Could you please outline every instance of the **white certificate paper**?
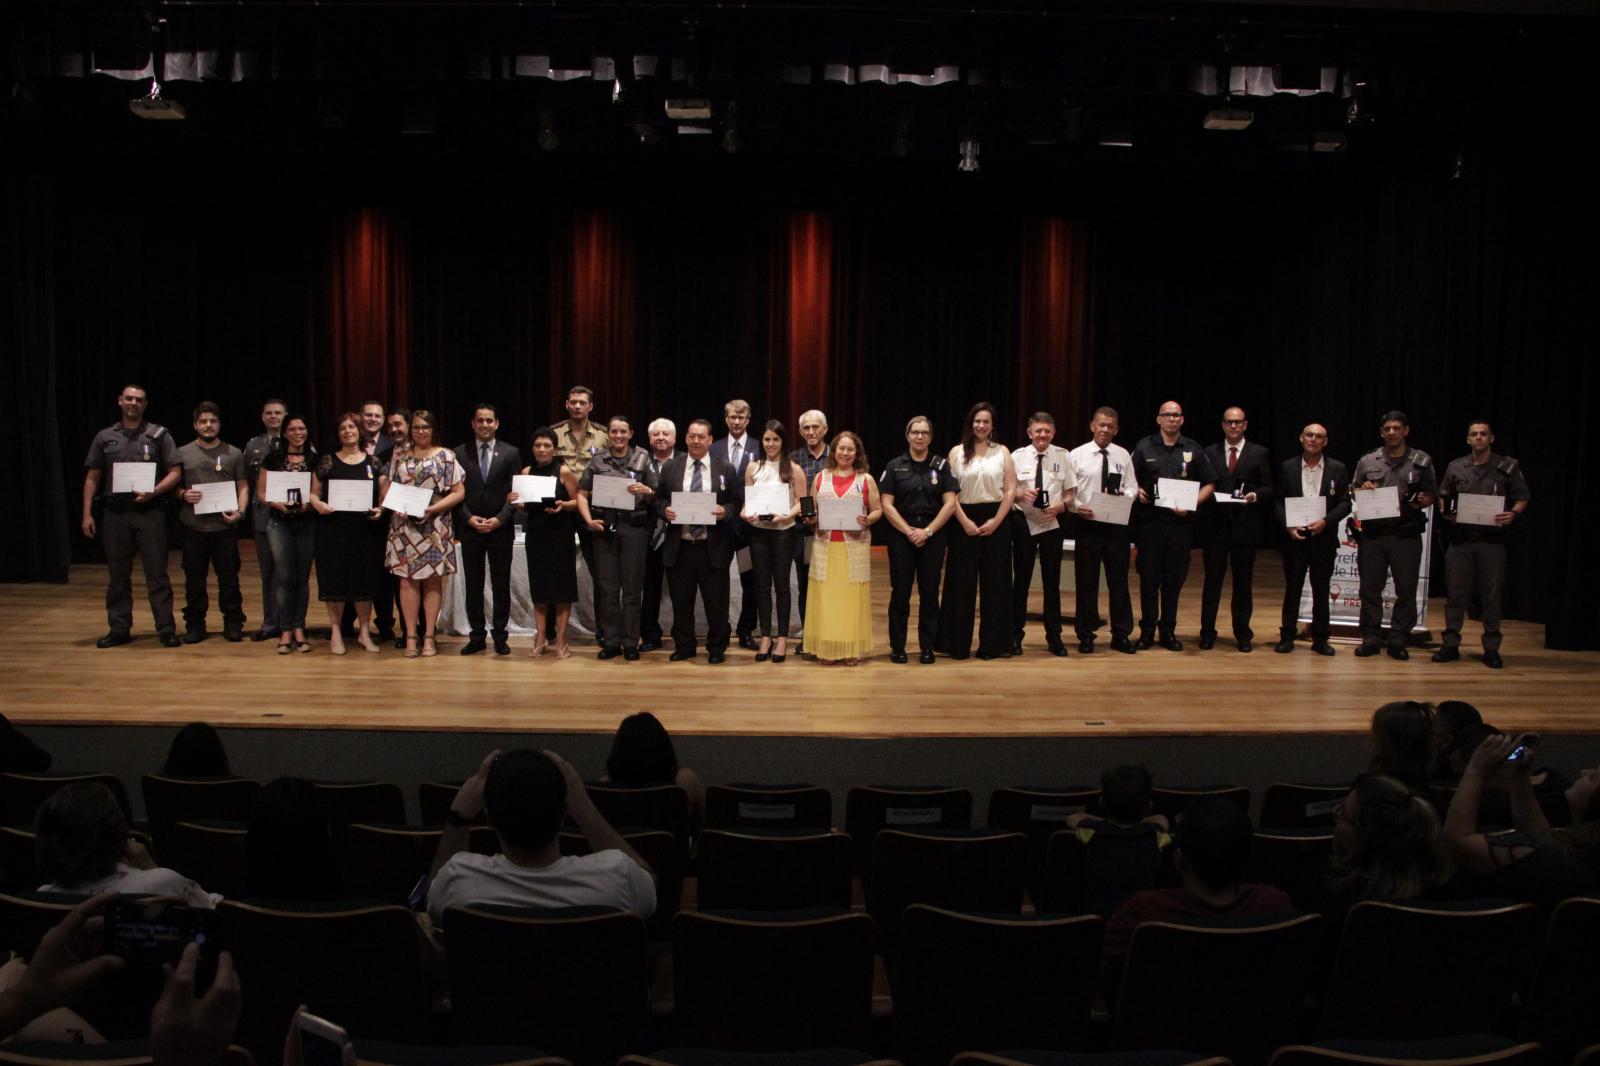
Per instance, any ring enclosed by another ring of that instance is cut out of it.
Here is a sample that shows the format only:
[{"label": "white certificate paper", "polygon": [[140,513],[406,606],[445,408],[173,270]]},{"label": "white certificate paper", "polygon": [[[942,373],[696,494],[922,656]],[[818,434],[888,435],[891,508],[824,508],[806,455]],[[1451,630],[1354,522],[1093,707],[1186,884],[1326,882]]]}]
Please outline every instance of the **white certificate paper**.
[{"label": "white certificate paper", "polygon": [[1026,520],[1031,536],[1037,536],[1058,529],[1060,524],[1056,515],[1047,515],[1044,511],[1029,504],[1023,504],[1020,509]]},{"label": "white certificate paper", "polygon": [[1457,507],[1456,514],[1458,523],[1485,526],[1495,526],[1494,516],[1506,510],[1505,496],[1468,493],[1457,495]]},{"label": "white certificate paper", "polygon": [[512,476],[512,489],[519,497],[518,502],[524,504],[553,499],[556,492],[557,477],[553,476],[527,475],[520,474]]},{"label": "white certificate paper", "polygon": [[1304,528],[1319,520],[1325,520],[1327,513],[1327,502],[1326,497],[1320,495],[1307,497],[1285,497],[1285,525],[1290,528]]},{"label": "white certificate paper", "polygon": [[197,484],[189,487],[201,493],[202,499],[193,505],[195,515],[218,514],[239,510],[237,483],[231,481]]},{"label": "white certificate paper", "polygon": [[1399,490],[1397,486],[1384,486],[1370,490],[1356,489],[1353,494],[1356,518],[1363,521],[1401,517]]},{"label": "white certificate paper", "polygon": [[114,462],[112,466],[112,479],[111,492],[122,493],[153,492],[156,481],[156,464],[152,462]]},{"label": "white certificate paper", "polygon": [[1225,505],[1241,505],[1250,504],[1249,500],[1242,496],[1234,496],[1230,493],[1214,492],[1211,498],[1213,502]]},{"label": "white certificate paper", "polygon": [[634,510],[638,498],[628,492],[628,488],[635,483],[632,479],[620,476],[598,475],[592,479],[591,494],[591,504],[595,506],[623,510]]},{"label": "white certificate paper", "polygon": [[300,490],[300,502],[309,504],[311,493],[311,474],[307,471],[292,472],[288,471],[267,471],[266,494],[266,502],[290,503],[289,490],[293,488]]},{"label": "white certificate paper", "polygon": [[387,509],[405,514],[414,518],[421,518],[432,501],[432,490],[418,486],[391,483],[382,505]]},{"label": "white certificate paper", "polygon": [[1197,510],[1200,484],[1194,481],[1183,479],[1159,478],[1157,482],[1158,493],[1154,502],[1156,506],[1172,509],[1180,509],[1191,512]]},{"label": "white certificate paper", "polygon": [[1093,493],[1082,503],[1093,511],[1093,521],[1124,526],[1129,524],[1132,505],[1135,497],[1103,493]]},{"label": "white certificate paper", "polygon": [[863,514],[861,498],[818,497],[818,528],[824,531],[862,532],[862,527],[856,519]]},{"label": "white certificate paper", "polygon": [[744,512],[753,516],[772,515],[782,518],[788,515],[791,506],[789,486],[777,483],[746,486]]},{"label": "white certificate paper", "polygon": [[373,507],[373,482],[368,480],[335,479],[329,481],[326,486],[328,505],[336,511],[345,512],[367,512]]},{"label": "white certificate paper", "polygon": [[717,505],[715,492],[692,492],[674,491],[671,498],[671,508],[676,516],[672,523],[676,525],[713,525],[717,521],[713,512]]}]

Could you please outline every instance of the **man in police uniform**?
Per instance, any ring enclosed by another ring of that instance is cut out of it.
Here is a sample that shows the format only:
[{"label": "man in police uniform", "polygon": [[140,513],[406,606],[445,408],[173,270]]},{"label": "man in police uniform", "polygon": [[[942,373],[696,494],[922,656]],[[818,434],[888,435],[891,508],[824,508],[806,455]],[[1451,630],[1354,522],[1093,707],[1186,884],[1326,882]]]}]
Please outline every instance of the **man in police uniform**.
[{"label": "man in police uniform", "polygon": [[287,411],[282,399],[270,398],[263,403],[260,414],[263,432],[249,440],[243,450],[243,469],[251,495],[251,524],[257,562],[261,580],[263,621],[261,627],[251,635],[251,641],[262,641],[278,637],[275,584],[273,560],[267,533],[268,517],[266,503],[254,497],[262,463],[276,446]]},{"label": "man in police uniform", "polygon": [[1494,517],[1493,526],[1460,522],[1456,504],[1445,516],[1449,545],[1446,556],[1447,600],[1442,648],[1431,657],[1434,662],[1448,662],[1460,659],[1459,645],[1469,602],[1475,593],[1481,611],[1483,663],[1493,669],[1502,668],[1500,618],[1506,554],[1505,541],[1511,524],[1527,509],[1530,495],[1521,467],[1515,459],[1494,454],[1491,449],[1495,439],[1490,422],[1477,420],[1468,426],[1467,440],[1471,453],[1450,463],[1440,484],[1440,497],[1452,502],[1467,494],[1503,496],[1504,506]]},{"label": "man in police uniform", "polygon": [[[182,473],[175,442],[165,428],[145,421],[147,394],[141,386],[129,383],[117,397],[122,419],[95,435],[85,460],[86,474],[83,487],[81,529],[89,540],[99,535],[108,565],[107,607],[109,630],[96,644],[105,649],[132,641],[132,567],[135,550],[141,559],[156,629],[164,646],[177,647],[182,644],[175,631],[172,590],[167,572],[166,518],[159,499],[181,481]],[[116,465],[120,463],[154,463],[156,470],[153,492],[112,492]],[[98,523],[93,511],[97,501],[103,507]]]},{"label": "man in police uniform", "polygon": [[945,457],[930,454],[932,422],[919,414],[907,423],[908,450],[888,463],[878,481],[883,513],[890,526],[887,541],[892,589],[888,609],[891,662],[907,663],[906,645],[912,580],[915,576],[919,599],[918,635],[921,664],[934,664],[939,610],[938,586],[946,545],[944,529],[958,504],[958,484]]},{"label": "man in police uniform", "polygon": [[1182,643],[1174,636],[1179,597],[1189,570],[1195,513],[1157,504],[1159,478],[1199,481],[1198,503],[1203,506],[1210,498],[1217,473],[1198,443],[1179,434],[1185,418],[1180,404],[1169,400],[1159,406],[1157,420],[1158,432],[1140,440],[1130,454],[1139,486],[1134,518],[1137,565],[1141,587],[1140,649],[1147,649],[1157,643],[1166,650],[1182,651]]},{"label": "man in police uniform", "polygon": [[1049,653],[1062,658],[1069,653],[1061,639],[1060,571],[1065,534],[1059,518],[1075,494],[1076,478],[1068,451],[1052,443],[1056,428],[1052,414],[1041,411],[1031,415],[1028,426],[1029,443],[1012,451],[1017,489],[1011,517],[1013,553],[1012,654],[1021,655],[1025,618],[1035,559],[1037,553],[1043,591],[1043,618]]},{"label": "man in police uniform", "polygon": [[[239,577],[240,559],[236,526],[243,517],[250,496],[242,452],[220,439],[220,410],[214,402],[204,401],[196,407],[192,421],[197,438],[177,450],[183,473],[183,485],[177,493],[183,505],[178,516],[184,532],[183,563],[186,578],[184,615],[186,644],[199,643],[207,638],[206,616],[208,611],[207,572],[215,569],[226,641],[240,642],[245,619]],[[197,513],[195,505],[203,499],[196,485],[224,483],[231,487],[236,506],[222,512]]]},{"label": "man in police uniform", "polygon": [[1257,549],[1264,539],[1265,521],[1273,494],[1273,480],[1268,449],[1244,438],[1249,425],[1244,409],[1235,406],[1224,410],[1221,422],[1224,440],[1207,447],[1207,456],[1219,476],[1210,505],[1205,509],[1204,572],[1199,649],[1208,650],[1214,646],[1223,583],[1230,565],[1233,573],[1230,615],[1237,651],[1249,653],[1253,648],[1253,574]]},{"label": "man in police uniform", "polygon": [[[593,391],[586,386],[574,385],[568,391],[565,407],[569,417],[551,427],[556,437],[556,456],[580,481],[592,458],[607,451],[608,441],[605,430],[591,422],[589,417],[593,407]],[[589,529],[580,525],[578,535],[580,552],[590,576],[591,588],[591,612],[594,619],[596,639],[604,644],[603,628],[595,597],[598,582],[592,536]],[[546,624],[546,640],[555,640],[553,611]]]},{"label": "man in police uniform", "polygon": [[[581,522],[592,533],[598,572],[596,579],[596,602],[606,637],[596,658],[607,661],[621,654],[627,662],[639,660],[641,604],[646,561],[656,516],[652,508],[658,476],[648,452],[631,444],[632,432],[629,418],[614,414],[608,421],[608,450],[590,461],[579,484],[578,508]],[[595,477],[625,478],[634,504],[630,510],[593,505]]]},{"label": "man in police uniform", "polygon": [[1428,454],[1408,446],[1409,422],[1404,412],[1395,409],[1384,414],[1379,422],[1383,446],[1361,457],[1351,477],[1355,489],[1371,489],[1394,486],[1399,490],[1401,517],[1359,521],[1358,556],[1362,644],[1354,653],[1359,657],[1370,657],[1382,651],[1382,597],[1388,575],[1392,573],[1396,590],[1388,641],[1388,655],[1401,661],[1409,658],[1405,643],[1417,619],[1416,598],[1422,555],[1422,534],[1426,526],[1426,509],[1433,504],[1438,490],[1435,466]]}]

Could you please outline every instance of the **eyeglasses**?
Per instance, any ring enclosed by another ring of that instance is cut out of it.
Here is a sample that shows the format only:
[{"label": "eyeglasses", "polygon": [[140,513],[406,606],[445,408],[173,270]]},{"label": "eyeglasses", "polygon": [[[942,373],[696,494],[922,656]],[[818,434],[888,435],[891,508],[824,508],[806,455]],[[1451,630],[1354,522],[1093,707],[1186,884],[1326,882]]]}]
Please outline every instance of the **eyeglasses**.
[{"label": "eyeglasses", "polygon": [[1162,412],[1157,416],[1161,418],[1179,418],[1183,417],[1181,412]]},{"label": "eyeglasses", "polygon": [[1247,424],[1246,420],[1242,419],[1235,420],[1231,419],[1222,420],[1224,425],[1243,425]]},{"label": "eyeglasses", "polygon": [[1320,439],[1324,440],[1327,439],[1327,434],[1321,433],[1302,433],[1302,439]]}]

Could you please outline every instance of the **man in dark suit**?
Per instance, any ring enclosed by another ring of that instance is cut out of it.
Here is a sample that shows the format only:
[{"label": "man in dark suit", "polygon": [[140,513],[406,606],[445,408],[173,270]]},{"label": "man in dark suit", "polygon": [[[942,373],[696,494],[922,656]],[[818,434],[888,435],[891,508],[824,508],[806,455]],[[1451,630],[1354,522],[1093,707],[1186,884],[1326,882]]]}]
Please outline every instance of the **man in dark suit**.
[{"label": "man in dark suit", "polygon": [[696,651],[695,596],[699,592],[708,623],[707,647],[709,663],[723,663],[730,634],[728,569],[735,550],[729,524],[738,521],[734,495],[738,474],[729,462],[711,455],[712,431],[709,420],[697,419],[689,423],[685,432],[686,455],[677,455],[663,465],[659,477],[656,504],[659,515],[671,524],[677,515],[671,505],[674,492],[712,492],[716,494],[715,525],[668,525],[662,556],[673,606],[673,662],[694,658]]},{"label": "man in dark suit", "polygon": [[[735,471],[736,475],[730,511],[735,517],[729,524],[735,552],[748,549],[750,541],[750,527],[737,517],[743,509],[745,471],[752,459],[758,457],[759,442],[748,434],[751,406],[743,399],[734,399],[725,404],[725,422],[730,435],[712,443],[711,456],[728,463]],[[753,568],[740,572],[741,606],[735,629],[739,645],[748,650],[756,650],[758,646],[753,635],[756,617]]]},{"label": "man in dark suit", "polygon": [[1252,651],[1253,572],[1256,552],[1264,538],[1266,513],[1273,494],[1273,477],[1267,448],[1244,439],[1248,424],[1243,408],[1229,407],[1221,416],[1224,440],[1205,449],[1219,477],[1205,515],[1207,535],[1203,549],[1204,579],[1199,649],[1210,650],[1217,637],[1216,623],[1223,583],[1230,563],[1233,571],[1231,610],[1233,632],[1239,652]]},{"label": "man in dark suit", "polygon": [[507,629],[510,613],[510,577],[514,539],[513,506],[507,502],[513,476],[521,467],[519,450],[495,439],[499,424],[496,407],[485,403],[475,407],[472,420],[473,440],[455,448],[456,459],[465,472],[466,493],[455,514],[455,531],[461,542],[466,607],[471,636],[460,652],[466,656],[485,650],[484,565],[487,558],[492,589],[494,615],[492,633],[496,655],[508,655]]},{"label": "man in dark suit", "polygon": [[[662,558],[666,538],[671,529],[658,517],[651,533],[650,548],[646,558],[644,585],[641,604],[640,651],[647,652],[661,647],[663,634],[659,618],[662,588],[665,582],[665,573]],[[647,429],[652,473],[658,478],[664,465],[681,452],[676,451],[677,429],[671,419],[657,418],[650,423]]]},{"label": "man in dark suit", "polygon": [[[1313,613],[1311,650],[1327,657],[1336,654],[1329,644],[1331,578],[1337,554],[1341,525],[1351,508],[1349,474],[1343,463],[1324,456],[1328,435],[1322,424],[1307,424],[1300,436],[1302,454],[1283,463],[1278,483],[1276,517],[1288,536],[1282,545],[1285,585],[1279,641],[1273,650],[1282,654],[1294,651],[1301,595],[1308,568],[1311,576]],[[1286,518],[1286,499],[1316,496],[1326,499],[1326,516],[1322,519],[1291,527]]]}]

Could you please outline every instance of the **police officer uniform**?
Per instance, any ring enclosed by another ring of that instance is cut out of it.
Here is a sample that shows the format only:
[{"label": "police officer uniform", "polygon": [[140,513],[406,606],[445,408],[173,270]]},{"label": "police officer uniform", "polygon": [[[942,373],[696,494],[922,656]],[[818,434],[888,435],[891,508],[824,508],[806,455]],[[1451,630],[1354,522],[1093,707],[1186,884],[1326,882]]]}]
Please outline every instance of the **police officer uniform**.
[{"label": "police officer uniform", "polygon": [[[1026,612],[1036,554],[1038,558],[1043,592],[1043,621],[1049,650],[1055,655],[1066,655],[1066,649],[1061,640],[1062,616],[1061,612],[1060,577],[1065,531],[1057,518],[1030,521],[1030,516],[1041,516],[1043,512],[1033,505],[1019,502],[1014,505],[1011,515],[1013,551],[1012,616],[1013,653],[1019,653],[1025,627]],[[1043,491],[1049,506],[1055,504],[1077,482],[1070,455],[1066,449],[1050,443],[1042,453],[1031,442],[1012,453],[1019,494],[1024,487]]]},{"label": "police officer uniform", "polygon": [[[648,497],[637,497],[631,510],[595,506],[591,498],[589,506],[590,515],[607,526],[604,532],[592,532],[593,553],[598,572],[595,576],[598,621],[604,636],[601,658],[613,658],[620,650],[629,660],[638,658],[641,607],[646,561],[656,517]],[[648,451],[634,445],[621,457],[608,451],[591,459],[579,483],[580,490],[592,493],[596,476],[622,477],[647,485],[654,493],[659,479]]]},{"label": "police officer uniform", "polygon": [[[265,432],[250,439],[243,449],[242,465],[245,476],[249,484],[251,501],[250,509],[252,532],[262,587],[263,622],[260,628],[252,636],[252,640],[266,640],[278,635],[276,596],[273,558],[267,533],[269,507],[257,494],[259,475],[263,462],[273,451],[278,438]],[[387,535],[387,522],[375,523]]]},{"label": "police officer uniform", "polygon": [[96,433],[86,456],[85,468],[101,470],[98,500],[101,512],[98,531],[108,566],[107,612],[110,638],[127,638],[132,628],[132,569],[134,553],[138,552],[144,572],[155,627],[165,643],[176,644],[172,589],[167,571],[168,557],[165,510],[160,497],[136,504],[131,493],[112,493],[113,465],[119,462],[155,462],[157,483],[180,462],[176,445],[166,428],[147,421],[130,431],[118,422]]},{"label": "police officer uniform", "polygon": [[[899,660],[905,655],[913,578],[919,595],[918,637],[921,662],[933,663],[940,611],[938,585],[946,549],[944,526],[932,532],[921,548],[916,546],[890,522],[886,536],[891,580],[891,594],[888,608],[889,640],[892,654]],[[931,454],[919,462],[906,452],[889,461],[879,478],[879,493],[893,498],[893,507],[910,527],[926,530],[944,507],[946,494],[956,494],[960,488],[945,457]]]},{"label": "police officer uniform", "polygon": [[[1501,603],[1509,528],[1453,522],[1447,523],[1446,577],[1448,594],[1443,637],[1444,656],[1435,656],[1445,662],[1457,656],[1447,653],[1458,650],[1469,603],[1476,596],[1483,626],[1482,644],[1485,664],[1499,667]],[[1474,463],[1472,454],[1457,459],[1448,465],[1440,486],[1440,497],[1453,500],[1464,494],[1503,495],[1507,511],[1516,502],[1529,500],[1530,493],[1520,464],[1512,458],[1490,453],[1483,464]]]},{"label": "police officer uniform", "polygon": [[1404,645],[1417,619],[1416,597],[1422,557],[1422,534],[1427,525],[1425,511],[1410,505],[1418,493],[1437,494],[1436,468],[1427,453],[1409,447],[1399,459],[1390,458],[1381,447],[1361,457],[1351,477],[1354,488],[1370,482],[1379,487],[1398,487],[1401,500],[1401,516],[1396,519],[1365,520],[1359,523],[1358,556],[1362,645],[1357,655],[1375,655],[1382,642],[1382,599],[1387,577],[1392,573],[1395,585],[1395,600],[1390,621],[1389,650],[1392,658],[1409,658]]},{"label": "police officer uniform", "polygon": [[[580,481],[592,458],[608,452],[609,440],[605,429],[590,420],[582,434],[576,433],[570,419],[558,422],[552,428],[556,438],[556,456]],[[591,579],[591,611],[594,619],[596,639],[604,642],[603,625],[595,596],[598,586],[592,531],[578,523],[579,550]],[[546,639],[554,641],[555,635],[553,611],[546,621]]]},{"label": "police officer uniform", "polygon": [[1140,647],[1153,645],[1157,631],[1162,645],[1178,651],[1175,630],[1178,601],[1189,570],[1196,513],[1179,515],[1168,508],[1155,505],[1159,478],[1197,481],[1203,485],[1215,483],[1218,474],[1202,448],[1192,439],[1180,435],[1170,447],[1158,432],[1140,440],[1130,454],[1139,486],[1150,496],[1152,503],[1134,506],[1135,542],[1138,548],[1137,565],[1141,588]]}]

